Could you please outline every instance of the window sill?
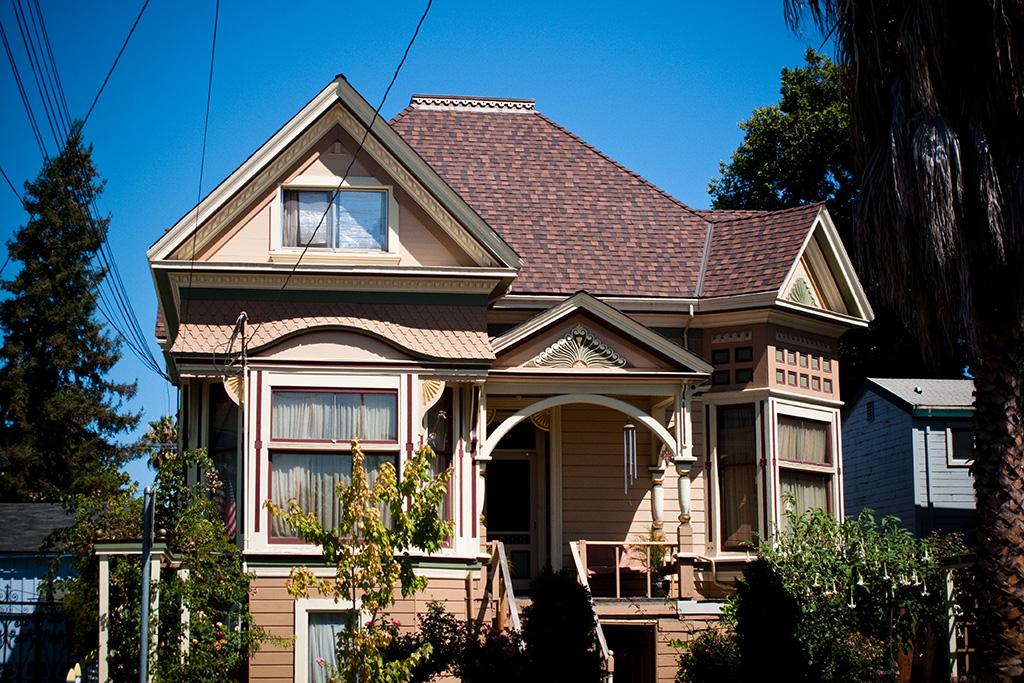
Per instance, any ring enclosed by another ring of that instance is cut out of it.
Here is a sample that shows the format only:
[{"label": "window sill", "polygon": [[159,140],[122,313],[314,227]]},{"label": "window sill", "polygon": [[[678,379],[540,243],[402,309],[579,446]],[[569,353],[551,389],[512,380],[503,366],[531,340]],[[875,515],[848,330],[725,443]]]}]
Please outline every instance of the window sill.
[{"label": "window sill", "polygon": [[271,263],[296,264],[301,259],[302,263],[314,265],[399,265],[401,261],[401,255],[387,252],[342,252],[311,250],[302,255],[302,251],[272,251],[269,256]]}]

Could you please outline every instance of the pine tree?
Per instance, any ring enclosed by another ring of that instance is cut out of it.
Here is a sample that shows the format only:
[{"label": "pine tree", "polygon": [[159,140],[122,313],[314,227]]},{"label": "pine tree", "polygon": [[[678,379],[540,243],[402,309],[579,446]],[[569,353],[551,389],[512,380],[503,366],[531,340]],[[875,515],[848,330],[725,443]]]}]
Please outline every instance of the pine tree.
[{"label": "pine tree", "polygon": [[61,155],[47,160],[37,180],[26,184],[25,206],[30,219],[7,244],[10,258],[23,264],[14,279],[1,283],[8,296],[0,303],[0,440],[0,502],[57,501],[63,494],[114,492],[122,482],[116,468],[133,457],[132,451],[114,442],[116,436],[135,427],[139,416],[124,411],[123,402],[134,395],[136,385],[112,383],[106,376],[119,358],[118,343],[107,337],[95,318],[99,286],[106,272],[93,263],[106,234],[110,220],[94,218],[90,210],[104,187],[91,161],[92,146],[83,147],[80,126],[76,124]]}]

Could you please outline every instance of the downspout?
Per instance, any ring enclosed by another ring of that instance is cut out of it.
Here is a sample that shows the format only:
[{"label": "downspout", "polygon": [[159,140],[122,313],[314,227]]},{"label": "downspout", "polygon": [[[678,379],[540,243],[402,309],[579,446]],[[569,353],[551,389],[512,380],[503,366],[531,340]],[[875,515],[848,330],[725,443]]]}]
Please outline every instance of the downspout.
[{"label": "downspout", "polygon": [[[930,473],[931,475],[930,460],[930,439],[931,427],[930,421],[925,423],[924,438],[924,448],[926,495],[925,505],[928,512],[929,532],[935,529],[934,506],[932,505]],[[930,420],[931,416],[931,409],[927,409],[927,418]],[[920,529],[915,530],[920,534]]]},{"label": "downspout", "polygon": [[688,336],[688,331],[690,327],[694,317],[694,306],[691,302],[689,305],[689,316],[684,328],[683,333],[683,345],[684,349],[689,351]]}]

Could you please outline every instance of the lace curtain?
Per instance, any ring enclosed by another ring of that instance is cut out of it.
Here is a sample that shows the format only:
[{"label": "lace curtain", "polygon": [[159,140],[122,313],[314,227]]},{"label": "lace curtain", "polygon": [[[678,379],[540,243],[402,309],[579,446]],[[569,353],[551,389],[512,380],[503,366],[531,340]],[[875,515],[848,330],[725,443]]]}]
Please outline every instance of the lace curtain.
[{"label": "lace curtain", "polygon": [[778,420],[778,436],[781,459],[807,462],[819,464],[831,464],[831,454],[829,445],[830,427],[829,423],[783,415],[779,415]]},{"label": "lace curtain", "polygon": [[308,612],[309,663],[309,683],[327,683],[327,673],[324,667],[319,664],[318,659],[322,659],[325,664],[337,665],[336,648],[338,635],[345,628],[344,624],[346,615],[344,612]]}]

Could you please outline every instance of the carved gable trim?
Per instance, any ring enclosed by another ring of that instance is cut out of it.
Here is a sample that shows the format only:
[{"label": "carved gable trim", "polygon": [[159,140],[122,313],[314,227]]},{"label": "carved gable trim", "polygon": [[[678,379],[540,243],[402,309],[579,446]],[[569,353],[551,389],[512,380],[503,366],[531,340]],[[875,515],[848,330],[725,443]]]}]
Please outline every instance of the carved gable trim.
[{"label": "carved gable trim", "polygon": [[623,368],[632,367],[623,356],[593,335],[581,325],[577,326],[526,364],[527,367],[589,369]]}]

